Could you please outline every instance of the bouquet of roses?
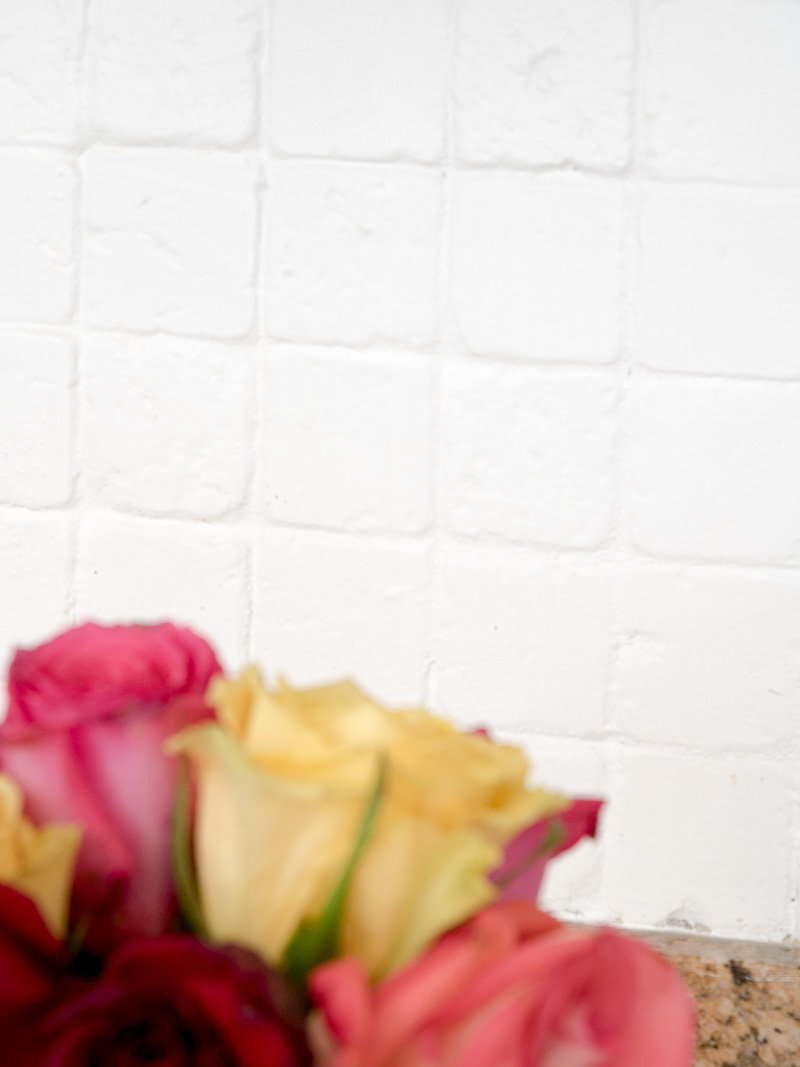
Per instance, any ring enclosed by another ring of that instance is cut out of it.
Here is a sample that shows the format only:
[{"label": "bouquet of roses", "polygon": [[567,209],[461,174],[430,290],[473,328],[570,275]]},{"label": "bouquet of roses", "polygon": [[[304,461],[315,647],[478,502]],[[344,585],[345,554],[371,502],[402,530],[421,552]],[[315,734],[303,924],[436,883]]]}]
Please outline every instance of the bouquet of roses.
[{"label": "bouquet of roses", "polygon": [[226,679],[211,646],[190,631],[169,625],[104,627],[88,624],[15,656],[9,670],[7,715],[0,728],[0,1048],[3,1065],[229,1067],[689,1067],[694,1044],[691,998],[669,966],[645,945],[613,931],[567,928],[534,904],[546,861],[596,829],[599,801],[573,801],[527,784],[527,763],[518,748],[494,743],[483,730],[465,733],[419,708],[386,711],[348,682],[311,690],[267,689],[255,668]]}]

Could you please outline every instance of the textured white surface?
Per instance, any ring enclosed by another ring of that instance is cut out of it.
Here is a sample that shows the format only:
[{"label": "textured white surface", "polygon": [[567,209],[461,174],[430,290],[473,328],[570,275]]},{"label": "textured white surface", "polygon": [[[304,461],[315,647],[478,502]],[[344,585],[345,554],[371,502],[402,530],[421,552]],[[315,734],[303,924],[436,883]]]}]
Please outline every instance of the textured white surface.
[{"label": "textured white surface", "polygon": [[677,177],[701,178],[769,184],[796,183],[800,177],[800,82],[797,57],[800,52],[800,6],[791,0],[641,0],[644,37],[647,123],[645,141],[648,163],[656,173]]},{"label": "textured white surface", "polygon": [[264,389],[261,500],[271,518],[282,523],[327,527],[332,529],[381,530],[409,533],[421,532],[430,524],[433,445],[431,362],[426,356],[414,353],[312,348],[283,345],[271,347],[267,357]]},{"label": "textured white surface", "polygon": [[253,324],[253,273],[255,260],[256,204],[252,158],[185,150],[122,150],[97,147],[85,155],[85,223],[83,288],[87,323],[93,326],[229,338],[244,335]]},{"label": "textured white surface", "polygon": [[534,733],[595,736],[604,732],[605,702],[613,651],[611,574],[601,563],[588,565],[539,558],[526,550],[449,546],[440,549],[434,593],[433,637],[433,704],[466,726],[481,725]]},{"label": "textured white surface", "polygon": [[269,135],[275,150],[288,155],[362,159],[404,159],[433,162],[444,155],[444,122],[450,43],[448,29],[449,0],[406,0],[387,4],[369,0],[352,0],[345,4],[321,0],[273,0],[270,30],[270,60],[267,66],[266,91],[270,109]]},{"label": "textured white surface", "polygon": [[124,143],[194,143],[222,146],[244,143],[254,132],[257,108],[256,87],[260,0],[95,0],[89,25],[88,70],[89,115],[93,130],[103,138]]},{"label": "textured white surface", "polygon": [[[470,536],[489,534],[530,544],[538,543],[569,547],[589,547],[601,544],[611,532],[617,421],[617,385],[612,375],[584,372],[575,377],[543,372],[538,368],[475,362],[465,365],[448,360],[443,368],[442,455],[442,519],[449,531]],[[535,493],[525,490],[529,485],[538,487]]]},{"label": "textured white surface", "polygon": [[238,662],[248,626],[246,593],[249,571],[249,554],[245,536],[227,526],[168,521],[152,522],[86,509],[79,524],[75,608],[78,618],[128,622],[157,619],[190,620],[200,631],[212,637],[216,647],[229,662]]},{"label": "textured white surface", "polygon": [[74,238],[77,219],[77,184],[75,170],[68,156],[41,150],[0,149],[0,315],[0,321],[29,321],[34,324],[65,322],[74,311],[74,290],[76,247]]},{"label": "textured white surface", "polygon": [[13,141],[60,145],[73,143],[78,133],[81,86],[80,50],[84,13],[84,0],[38,0],[34,3],[12,2],[0,4],[0,66],[2,91],[0,95],[0,142]]},{"label": "textured white surface", "polygon": [[501,174],[461,174],[455,182],[452,230],[452,301],[456,325],[465,345],[475,353],[552,361],[607,362],[615,357],[619,341],[619,312],[622,230],[622,190],[619,184],[567,177],[541,179]]},{"label": "textured white surface", "polygon": [[374,696],[389,693],[396,704],[418,702],[424,698],[427,655],[424,639],[431,573],[424,543],[292,530],[272,529],[261,535],[257,546],[252,646],[255,655],[273,678],[281,672],[298,684],[310,684],[350,675]]},{"label": "textured white surface", "polygon": [[0,514],[0,598],[7,609],[0,616],[1,663],[4,670],[14,648],[22,644],[38,642],[44,633],[53,633],[65,627],[70,622],[69,598],[71,579],[71,561],[74,554],[74,545],[69,521],[65,515],[30,511],[20,508],[3,508]]},{"label": "textured white surface", "polygon": [[93,500],[113,507],[163,515],[184,515],[207,518],[235,510],[243,505],[251,462],[248,429],[254,407],[252,353],[249,348],[164,336],[136,339],[117,334],[91,336],[84,345],[83,423],[85,436],[84,470],[87,494]]},{"label": "textured white surface", "polygon": [[65,504],[72,495],[73,397],[74,352],[66,339],[48,334],[35,335],[5,331],[0,334],[0,454],[6,460],[0,466],[0,498],[33,507]]},{"label": "textured white surface", "polygon": [[289,340],[365,345],[383,341],[414,345],[434,341],[436,330],[437,292],[437,247],[439,243],[441,183],[435,172],[420,169],[308,163],[280,165],[274,172],[266,226],[267,244],[265,271],[268,328],[272,335]]},{"label": "textured white surface", "polygon": [[630,393],[630,433],[628,497],[630,535],[635,545],[654,555],[761,563],[796,561],[800,550],[800,383],[789,384],[655,378],[636,381]]},{"label": "textured white surface", "polygon": [[550,165],[572,162],[603,169],[621,166],[627,161],[630,149],[630,105],[632,86],[634,9],[629,0],[559,0],[555,3],[529,0],[463,0],[458,6],[456,37],[455,86],[457,147],[461,157],[472,162]]},{"label": "textured white surface", "polygon": [[482,723],[522,740],[546,781],[574,792],[609,793],[601,846],[586,843],[549,876],[545,898],[566,915],[778,940],[800,932],[800,3],[786,0],[2,0],[0,29],[0,658],[76,620],[178,618],[211,635],[231,668],[251,658],[301,684],[349,674],[388,704],[422,700],[465,724]]},{"label": "textured white surface", "polygon": [[650,195],[643,207],[641,226],[642,262],[640,317],[640,349],[642,361],[652,368],[668,371],[782,379],[800,378],[800,225],[800,194],[768,195],[748,190],[704,190],[658,191]]},{"label": "textured white surface", "polygon": [[[787,801],[792,789],[792,771],[784,765],[751,757],[718,756],[704,760],[678,752],[624,751],[611,785],[614,799],[604,825],[609,864],[608,899],[611,915],[640,926],[669,925],[735,936],[738,931],[758,939],[773,937],[791,903],[791,855],[785,844],[791,835],[793,811]],[[687,864],[692,863],[692,878],[687,877]]]}]

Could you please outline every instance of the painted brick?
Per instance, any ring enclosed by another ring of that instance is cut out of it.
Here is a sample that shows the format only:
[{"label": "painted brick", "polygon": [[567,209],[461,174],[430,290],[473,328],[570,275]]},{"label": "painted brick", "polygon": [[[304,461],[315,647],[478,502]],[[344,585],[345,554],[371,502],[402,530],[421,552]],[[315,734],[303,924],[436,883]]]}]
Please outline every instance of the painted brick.
[{"label": "painted brick", "polygon": [[250,656],[301,685],[349,674],[389,705],[423,700],[461,722],[517,732],[551,785],[610,797],[603,835],[551,868],[543,901],[568,918],[706,926],[714,933],[778,939],[800,931],[796,705],[800,696],[800,101],[799,0],[143,0],[0,1],[0,582],[2,647],[36,643],[75,619],[179,619],[217,640],[231,669]]},{"label": "painted brick", "polygon": [[253,413],[251,349],[180,338],[128,338],[105,335],[90,337],[84,344],[85,449],[84,468],[91,495],[101,503],[123,508],[129,507],[166,515],[180,513],[202,517],[221,514],[243,503],[250,464]]},{"label": "painted brick", "polygon": [[2,331],[0,335],[0,491],[0,501],[31,506],[59,505],[67,502],[72,490],[73,464],[72,454],[74,357],[70,345],[62,339],[47,335]]},{"label": "painted brick", "polygon": [[615,184],[586,178],[547,179],[516,175],[461,174],[455,184],[452,232],[452,303],[457,326],[465,344],[476,353],[558,361],[608,362],[616,356],[619,342],[618,308],[621,285],[622,192]]},{"label": "painted brick", "polygon": [[85,305],[89,324],[99,327],[165,331],[222,338],[243,336],[251,327],[253,316],[253,276],[255,261],[256,206],[254,174],[248,158],[177,150],[113,150],[98,148],[87,154],[86,169]]},{"label": "painted brick", "polygon": [[534,558],[527,554],[511,555],[502,549],[448,546],[441,551],[434,595],[432,635],[433,703],[443,712],[467,726],[486,725],[504,731],[587,735],[602,729],[612,644],[611,623],[611,585],[607,569],[597,562],[587,566]]},{"label": "painted brick", "polygon": [[624,735],[649,741],[702,747],[711,752],[738,748],[787,750],[796,737],[796,711],[800,694],[800,662],[794,653],[800,646],[800,584],[796,577],[762,577],[754,574],[638,566],[626,568],[620,579],[620,642],[616,663],[617,724]]},{"label": "painted brick", "polygon": [[350,676],[371,695],[388,706],[412,703],[422,700],[426,664],[425,631],[428,567],[424,545],[376,541],[300,531],[270,530],[260,540],[254,592],[254,654],[273,678],[282,673],[295,685],[311,685]]},{"label": "painted brick", "polygon": [[460,156],[481,164],[557,165],[569,162],[605,169],[624,166],[630,151],[630,105],[633,65],[633,9],[628,0],[559,0],[465,0],[459,6],[456,81],[456,128]]},{"label": "painted brick", "polygon": [[258,0],[143,0],[133,4],[123,0],[100,0],[92,6],[90,51],[92,71],[91,84],[91,118],[94,128],[104,135],[121,141],[155,143],[162,140],[227,145],[244,142],[255,130],[256,85],[254,67],[259,29]]},{"label": "painted brick", "polygon": [[[34,514],[19,510],[5,509],[0,514],[0,601],[6,606],[0,615],[0,670],[4,672],[15,648],[32,646],[48,638],[68,624],[68,597],[70,546],[69,519],[63,515]],[[3,700],[0,718],[5,716],[5,700]]]},{"label": "painted brick", "polygon": [[611,529],[617,413],[615,380],[592,371],[578,375],[547,372],[519,366],[453,360],[446,363],[443,377],[442,518],[454,532],[471,536],[489,534],[526,541],[572,547],[588,547],[601,543]]},{"label": "painted brick", "polygon": [[440,184],[436,175],[405,169],[304,164],[280,166],[275,175],[268,232],[267,279],[267,309],[269,330],[277,338],[360,345],[385,341],[414,344],[430,343],[436,335],[437,240],[440,212]]},{"label": "painted brick", "polygon": [[631,537],[637,546],[658,556],[775,563],[796,556],[800,543],[800,388],[784,384],[678,380],[658,378],[639,381],[632,394],[628,515]]},{"label": "painted brick", "polygon": [[[547,866],[539,900],[541,906],[568,921],[589,922],[607,921],[609,916],[603,890],[603,826],[606,808],[601,813],[598,839],[581,841],[568,852]],[[572,796],[603,798],[609,795],[608,755],[602,745],[573,739],[566,740],[527,735],[511,734],[503,738],[526,749],[533,768],[533,782]]]},{"label": "painted brick", "polygon": [[76,181],[74,169],[67,158],[46,152],[8,150],[0,156],[0,321],[16,320],[49,323],[60,323],[69,317],[73,306],[73,233],[76,205]]},{"label": "painted brick", "polygon": [[800,51],[800,9],[794,0],[703,0],[645,0],[644,23],[647,47],[646,107],[648,122],[648,158],[653,170],[664,175],[759,182],[796,182],[800,176],[800,79],[797,74]]},{"label": "painted brick", "polygon": [[276,0],[273,6],[268,96],[272,137],[277,149],[288,154],[368,159],[410,159],[431,161],[441,157],[444,145],[445,79],[449,49],[447,0],[393,0],[377,5],[370,0]]},{"label": "painted brick", "polygon": [[245,591],[248,572],[247,552],[240,533],[229,528],[140,519],[88,511],[82,517],[78,548],[77,601],[79,617],[111,622],[154,622],[166,619],[191,626],[210,639],[230,669],[243,665],[245,632],[248,623]]},{"label": "painted brick", "polygon": [[0,140],[59,145],[71,143],[77,134],[80,102],[79,63],[83,3],[79,0],[4,0],[0,8]]},{"label": "painted brick", "polygon": [[345,529],[414,532],[424,529],[430,518],[432,435],[432,384],[428,357],[395,353],[363,353],[277,346],[269,352],[265,387],[262,499],[272,516],[280,521]]},{"label": "painted brick", "polygon": [[672,926],[713,932],[721,936],[779,940],[789,933],[790,825],[791,809],[786,800],[792,787],[793,773],[778,764],[742,757],[695,761],[683,753],[627,751],[624,755],[605,824],[611,912],[635,927]]},{"label": "painted brick", "polygon": [[663,370],[785,378],[800,376],[800,196],[769,194],[761,192],[728,192],[716,190],[692,192],[664,191],[648,198],[642,220],[641,357],[646,364]]}]

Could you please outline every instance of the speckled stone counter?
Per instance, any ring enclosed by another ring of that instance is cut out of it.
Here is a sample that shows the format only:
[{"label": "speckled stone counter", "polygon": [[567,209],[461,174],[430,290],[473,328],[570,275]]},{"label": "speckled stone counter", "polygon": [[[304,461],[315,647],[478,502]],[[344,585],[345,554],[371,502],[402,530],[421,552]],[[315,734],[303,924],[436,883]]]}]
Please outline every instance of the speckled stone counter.
[{"label": "speckled stone counter", "polygon": [[645,938],[668,957],[680,971],[696,998],[699,1029],[695,1067],[800,1067],[800,949],[796,946],[768,945],[701,938],[643,934]]}]

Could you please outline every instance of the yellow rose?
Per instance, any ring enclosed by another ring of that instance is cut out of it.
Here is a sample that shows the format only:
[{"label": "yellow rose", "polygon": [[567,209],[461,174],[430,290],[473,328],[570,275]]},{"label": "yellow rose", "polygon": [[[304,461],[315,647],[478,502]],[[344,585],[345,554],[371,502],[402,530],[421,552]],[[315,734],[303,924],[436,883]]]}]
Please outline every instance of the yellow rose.
[{"label": "yellow rose", "polygon": [[318,917],[348,861],[381,767],[385,766],[385,784],[378,813],[348,891],[340,950],[360,957],[373,977],[383,976],[416,955],[437,935],[468,917],[495,896],[487,874],[499,864],[504,846],[525,825],[566,807],[564,797],[525,787],[527,762],[518,748],[495,744],[480,735],[461,733],[446,721],[417,708],[389,711],[374,703],[349,682],[296,692],[282,683],[276,692],[267,691],[253,666],[235,680],[213,679],[206,697],[217,711],[218,721],[189,728],[171,740],[170,749],[190,756],[200,783],[194,847],[204,914],[213,937],[244,944],[277,964],[300,922]]},{"label": "yellow rose", "polygon": [[15,781],[5,773],[0,773],[0,883],[8,885],[29,897],[33,900],[52,933],[62,939],[66,931],[70,895],[81,832],[79,826],[68,824],[51,824],[38,828],[23,815],[23,800],[21,790]]}]

